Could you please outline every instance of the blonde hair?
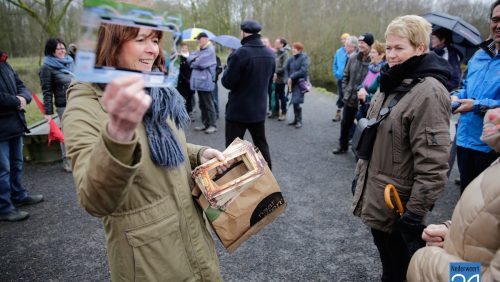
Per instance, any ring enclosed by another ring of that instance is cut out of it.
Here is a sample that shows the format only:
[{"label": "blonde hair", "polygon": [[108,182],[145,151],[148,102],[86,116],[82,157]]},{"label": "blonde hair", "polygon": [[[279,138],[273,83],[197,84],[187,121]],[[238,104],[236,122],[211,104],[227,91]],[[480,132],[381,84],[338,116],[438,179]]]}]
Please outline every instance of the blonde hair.
[{"label": "blonde hair", "polygon": [[430,23],[422,17],[414,15],[406,15],[397,18],[392,21],[388,26],[385,33],[385,38],[390,34],[404,38],[408,39],[411,45],[416,48],[420,46],[424,47],[424,52],[427,52],[430,41],[430,36],[432,29],[432,27]]}]

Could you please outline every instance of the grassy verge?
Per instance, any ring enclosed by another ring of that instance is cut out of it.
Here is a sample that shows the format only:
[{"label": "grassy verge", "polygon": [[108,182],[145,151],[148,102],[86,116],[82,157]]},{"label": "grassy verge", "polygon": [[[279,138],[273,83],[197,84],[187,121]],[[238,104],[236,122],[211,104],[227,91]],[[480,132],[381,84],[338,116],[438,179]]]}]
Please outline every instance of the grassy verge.
[{"label": "grassy verge", "polygon": [[[18,74],[20,78],[31,92],[41,93],[40,83],[39,79],[38,70],[39,72],[40,61],[38,57],[26,57],[24,58],[9,58],[8,62]],[[39,110],[34,101],[33,101],[26,107],[26,117],[28,125],[35,123],[43,119],[43,117]],[[42,95],[40,94],[37,96],[43,101]]]}]

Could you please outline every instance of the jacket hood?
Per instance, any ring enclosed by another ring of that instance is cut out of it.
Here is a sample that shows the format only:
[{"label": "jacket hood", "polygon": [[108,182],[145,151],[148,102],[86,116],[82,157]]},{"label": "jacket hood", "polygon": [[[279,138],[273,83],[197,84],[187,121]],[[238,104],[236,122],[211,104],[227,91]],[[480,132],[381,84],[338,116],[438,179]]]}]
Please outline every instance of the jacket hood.
[{"label": "jacket hood", "polygon": [[390,67],[388,64],[383,67],[381,71],[381,91],[386,93],[391,91],[401,84],[402,81],[406,79],[421,79],[427,77],[432,77],[438,80],[445,88],[448,82],[451,78],[451,67],[446,60],[440,57],[433,52],[417,56],[412,57],[400,64]]},{"label": "jacket hood", "polygon": [[431,52],[420,56],[423,57],[421,63],[417,67],[414,72],[414,76],[420,78],[429,76],[435,78],[439,81],[446,87],[448,80],[451,79],[451,70],[446,60],[440,57],[436,54]]},{"label": "jacket hood", "polygon": [[483,132],[482,133],[481,140],[488,144],[489,146],[497,152],[500,152],[500,108],[496,108],[487,111],[484,118]]}]

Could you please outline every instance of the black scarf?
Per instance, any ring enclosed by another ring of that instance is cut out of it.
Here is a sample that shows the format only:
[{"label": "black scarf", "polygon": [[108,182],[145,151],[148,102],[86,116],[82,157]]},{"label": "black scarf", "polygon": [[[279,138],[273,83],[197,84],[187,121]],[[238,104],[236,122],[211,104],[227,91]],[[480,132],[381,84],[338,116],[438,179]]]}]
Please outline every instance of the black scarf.
[{"label": "black scarf", "polygon": [[432,77],[436,79],[446,87],[448,80],[452,77],[446,61],[438,56],[434,53],[428,53],[418,56],[414,56],[402,63],[389,68],[388,64],[381,69],[380,84],[380,91],[386,93],[392,93],[397,87],[401,85],[403,80],[408,79],[421,79],[427,77]]}]

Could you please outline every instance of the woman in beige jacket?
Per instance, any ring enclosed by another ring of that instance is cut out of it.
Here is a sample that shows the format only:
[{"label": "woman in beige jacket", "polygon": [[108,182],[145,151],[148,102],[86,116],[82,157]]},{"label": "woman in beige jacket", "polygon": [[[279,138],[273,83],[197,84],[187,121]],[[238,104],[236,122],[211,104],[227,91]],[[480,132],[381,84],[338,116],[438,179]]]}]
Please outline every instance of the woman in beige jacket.
[{"label": "woman in beige jacket", "polygon": [[[456,206],[453,214],[449,232],[445,225],[431,225],[425,229],[422,238],[427,241],[427,247],[422,248],[414,254],[410,263],[407,274],[408,281],[450,281],[450,262],[479,262],[481,266],[481,281],[500,281],[500,186],[498,178],[500,174],[500,159],[496,160],[493,164],[468,185]],[[485,117],[482,140],[496,151],[500,153],[500,108],[488,111]]]},{"label": "woman in beige jacket", "polygon": [[[184,106],[184,100],[174,88],[156,88],[144,89],[144,83],[141,76],[132,75],[114,80],[105,86],[82,83],[73,84],[68,91],[68,102],[63,121],[68,155],[71,159],[79,203],[92,215],[102,218],[107,242],[107,251],[112,281],[221,281],[219,266],[212,238],[204,223],[202,212],[194,203],[191,196],[192,181],[191,170],[196,166],[213,158],[224,159],[220,151],[187,143],[182,129],[189,124],[189,118]],[[140,71],[163,70],[165,59],[160,49],[163,32],[149,29],[105,24],[100,27],[96,55],[96,65],[117,67]]]}]

